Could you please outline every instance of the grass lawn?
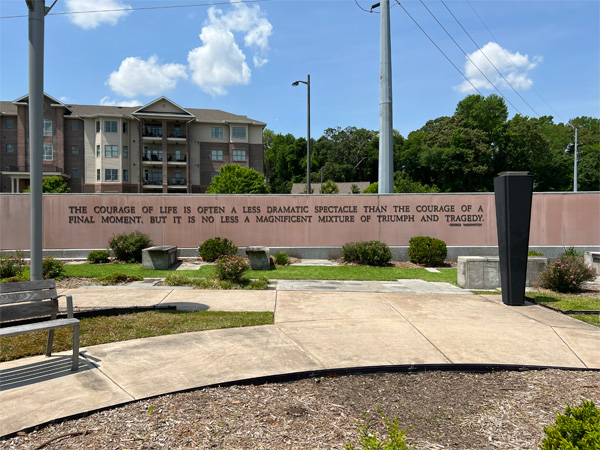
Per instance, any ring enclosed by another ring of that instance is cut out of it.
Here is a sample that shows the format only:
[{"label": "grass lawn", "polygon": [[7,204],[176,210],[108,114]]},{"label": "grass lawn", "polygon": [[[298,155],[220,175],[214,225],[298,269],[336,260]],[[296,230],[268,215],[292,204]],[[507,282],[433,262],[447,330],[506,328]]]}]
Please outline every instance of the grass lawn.
[{"label": "grass lawn", "polygon": [[[391,281],[399,279],[421,279],[428,281],[450,282],[456,284],[457,280],[457,269],[440,269],[440,273],[433,273],[423,269],[387,267],[353,266],[281,266],[273,271],[247,271],[245,275],[249,278],[267,277],[272,279],[313,280],[360,280]],[[174,271],[165,271],[146,269],[142,269],[140,264],[105,264],[101,265],[88,264],[66,265],[66,276],[93,278],[117,272],[149,278],[163,278]],[[212,277],[214,273],[214,266],[206,265],[197,270],[189,270],[177,271],[177,273],[190,277]]]},{"label": "grass lawn", "polygon": [[565,311],[574,310],[600,310],[600,299],[592,297],[580,297],[567,294],[552,293],[552,294],[536,292],[537,293],[530,292],[526,294],[526,296],[532,298],[538,302],[543,303],[554,308]]},{"label": "grass lawn", "polygon": [[[81,347],[148,337],[214,329],[274,324],[274,314],[270,312],[236,312],[202,311],[198,312],[172,311],[161,312],[155,311],[142,312],[115,316],[103,316],[81,319],[80,332],[80,343]],[[44,354],[48,332],[41,331],[17,336],[0,338],[0,362],[31,356]],[[53,352],[65,351],[72,348],[72,328],[62,328],[55,331]]]}]

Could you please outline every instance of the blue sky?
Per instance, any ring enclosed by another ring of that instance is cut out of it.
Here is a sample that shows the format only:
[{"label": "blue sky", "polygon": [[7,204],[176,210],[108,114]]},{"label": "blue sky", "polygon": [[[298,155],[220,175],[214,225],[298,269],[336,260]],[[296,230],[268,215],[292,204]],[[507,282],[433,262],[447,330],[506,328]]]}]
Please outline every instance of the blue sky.
[{"label": "blue sky", "polygon": [[[311,135],[317,139],[327,127],[353,126],[376,130],[379,126],[379,14],[366,13],[375,0],[335,0],[278,0],[241,4],[220,3],[207,6],[86,14],[55,14],[63,12],[201,4],[201,0],[59,0],[46,20],[45,73],[44,91],[67,104],[145,104],[162,95],[184,107],[220,109],[266,122],[269,129],[298,137],[306,135],[306,86],[291,87],[291,82],[311,76]],[[600,2],[596,0],[542,1],[445,0],[445,4],[482,49],[478,49],[440,0],[424,3],[469,56],[507,98],[511,116],[518,111],[526,116],[552,115],[558,123],[581,115],[600,117]],[[405,136],[424,125],[428,120],[453,113],[458,101],[475,91],[397,4],[391,8],[394,127]],[[0,99],[13,100],[27,93],[27,18],[0,18]],[[418,0],[402,0],[402,5],[483,95],[497,94]],[[25,0],[1,0],[0,13],[2,17],[27,14]],[[516,91],[508,86],[487,60],[491,60]]]}]

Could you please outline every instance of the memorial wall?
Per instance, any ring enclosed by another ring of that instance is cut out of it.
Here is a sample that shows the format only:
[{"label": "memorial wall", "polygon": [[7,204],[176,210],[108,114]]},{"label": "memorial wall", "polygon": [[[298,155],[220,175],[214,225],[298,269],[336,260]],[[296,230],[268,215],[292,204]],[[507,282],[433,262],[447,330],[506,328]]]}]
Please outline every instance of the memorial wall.
[{"label": "memorial wall", "polygon": [[[106,248],[108,240],[112,234],[137,231],[149,234],[155,245],[174,245],[185,248],[195,248],[205,240],[216,236],[227,237],[240,247],[259,245],[274,247],[330,247],[363,240],[380,240],[391,246],[407,246],[411,237],[425,235],[441,239],[449,246],[497,246],[494,195],[490,193],[463,194],[307,195],[177,195],[143,194],[43,194],[43,249],[89,249]],[[600,193],[540,193],[533,195],[530,246],[600,246]],[[28,194],[0,194],[0,250],[29,249],[29,221],[30,207]]]}]

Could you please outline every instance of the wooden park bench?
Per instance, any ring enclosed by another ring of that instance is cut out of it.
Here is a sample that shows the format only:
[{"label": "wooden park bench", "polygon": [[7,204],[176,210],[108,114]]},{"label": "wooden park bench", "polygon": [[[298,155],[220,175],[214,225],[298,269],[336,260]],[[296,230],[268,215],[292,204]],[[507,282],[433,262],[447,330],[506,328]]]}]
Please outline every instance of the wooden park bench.
[{"label": "wooden park bench", "polygon": [[[77,370],[79,362],[79,339],[80,321],[73,316],[73,304],[71,295],[57,295],[54,280],[35,281],[0,284],[0,337],[5,337],[19,335],[39,331],[49,330],[46,352],[46,357],[51,355],[55,328],[73,327],[73,347],[72,370]],[[67,305],[67,318],[58,319],[58,297],[65,297]],[[10,323],[25,320],[43,318],[43,320],[22,325]]]}]

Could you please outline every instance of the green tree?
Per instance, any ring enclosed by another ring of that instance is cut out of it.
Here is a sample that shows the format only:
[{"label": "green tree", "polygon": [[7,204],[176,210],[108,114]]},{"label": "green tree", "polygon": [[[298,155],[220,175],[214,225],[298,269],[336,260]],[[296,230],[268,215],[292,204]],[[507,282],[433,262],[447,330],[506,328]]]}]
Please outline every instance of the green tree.
[{"label": "green tree", "polygon": [[244,167],[234,164],[227,164],[221,167],[218,175],[214,178],[205,193],[231,194],[259,194],[267,192],[264,176],[252,168]]},{"label": "green tree", "polygon": [[495,94],[491,94],[487,98],[480,95],[469,95],[458,103],[454,115],[465,119],[467,125],[471,128],[480,130],[487,134],[489,142],[493,144],[498,140],[502,133],[503,127],[508,117],[508,110],[505,102],[503,98]]},{"label": "green tree", "polygon": [[337,194],[339,193],[339,189],[337,184],[333,181],[329,180],[324,183],[323,184],[321,188],[321,193],[326,194]]},{"label": "green tree", "polygon": [[[66,181],[62,177],[58,176],[53,176],[51,177],[43,178],[42,189],[44,193],[70,193],[71,189],[67,185]],[[30,187],[27,187],[23,192],[30,192]]]}]

